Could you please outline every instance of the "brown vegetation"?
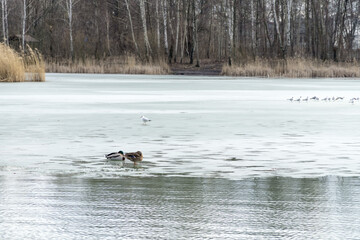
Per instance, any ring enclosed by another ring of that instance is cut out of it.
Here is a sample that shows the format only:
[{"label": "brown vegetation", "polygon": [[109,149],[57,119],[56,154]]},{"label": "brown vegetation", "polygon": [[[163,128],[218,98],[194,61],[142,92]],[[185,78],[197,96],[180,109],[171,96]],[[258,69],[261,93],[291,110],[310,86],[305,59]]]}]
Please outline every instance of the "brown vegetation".
[{"label": "brown vegetation", "polygon": [[17,52],[10,48],[4,44],[0,43],[0,82],[15,82],[24,81],[25,79],[25,72],[23,63],[22,59]]},{"label": "brown vegetation", "polygon": [[27,54],[21,55],[11,48],[4,44],[0,43],[0,82],[12,82],[35,81],[45,81],[45,69],[44,62],[41,55],[39,54],[37,50],[32,50],[29,46],[27,49]]},{"label": "brown vegetation", "polygon": [[132,74],[150,74],[154,75],[159,74],[166,74],[170,73],[170,68],[165,62],[161,61],[156,62],[152,63],[142,63],[132,56],[127,56],[125,57],[109,58],[101,60],[90,59],[71,61],[48,61],[46,64],[46,72],[63,73],[109,73]]},{"label": "brown vegetation", "polygon": [[338,77],[360,77],[360,65],[356,61],[352,62],[344,62],[340,63],[332,61],[324,61],[308,59],[299,59],[277,60],[271,60],[257,59],[257,60],[242,64],[233,64],[232,66],[224,65],[222,71],[222,75],[235,76],[243,76],[266,77],[275,77],[298,78],[310,78],[325,77],[329,78]]}]

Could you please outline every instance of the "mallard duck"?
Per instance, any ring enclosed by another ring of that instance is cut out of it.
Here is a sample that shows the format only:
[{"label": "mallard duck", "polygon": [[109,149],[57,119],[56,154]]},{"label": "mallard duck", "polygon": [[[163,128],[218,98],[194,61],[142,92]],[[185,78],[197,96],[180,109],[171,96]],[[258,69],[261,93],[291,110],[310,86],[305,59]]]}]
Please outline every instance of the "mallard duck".
[{"label": "mallard duck", "polygon": [[143,160],[143,157],[142,152],[138,151],[136,152],[126,153],[125,156],[125,158],[135,163],[133,164],[136,165],[138,161],[139,162]]},{"label": "mallard duck", "polygon": [[123,160],[124,162],[125,158],[123,151],[118,151],[120,152],[116,152],[110,153],[105,155],[106,158],[112,160]]}]

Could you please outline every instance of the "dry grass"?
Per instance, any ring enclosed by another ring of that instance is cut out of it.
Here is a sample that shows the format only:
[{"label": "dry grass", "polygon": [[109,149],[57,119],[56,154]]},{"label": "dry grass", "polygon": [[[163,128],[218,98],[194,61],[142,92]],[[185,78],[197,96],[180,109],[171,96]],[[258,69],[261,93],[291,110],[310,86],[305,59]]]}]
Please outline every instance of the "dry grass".
[{"label": "dry grass", "polygon": [[0,82],[12,82],[35,81],[45,81],[45,69],[44,62],[41,56],[37,50],[33,50],[28,46],[28,53],[23,56],[19,54],[8,46],[0,43]]},{"label": "dry grass", "polygon": [[23,57],[26,74],[26,80],[29,81],[41,81],[41,82],[45,81],[45,63],[42,56],[37,50],[38,49],[32,50],[28,45],[28,54],[27,54]]},{"label": "dry grass", "polygon": [[321,78],[354,77],[360,77],[360,65],[356,62],[350,62],[338,63],[330,61],[326,62],[318,60],[305,59],[297,58],[298,59],[278,60],[265,60],[261,59],[241,65],[235,65],[231,66],[225,65],[222,70],[222,75],[235,76],[246,76],[269,77],[301,78]]},{"label": "dry grass", "polygon": [[57,62],[55,61],[48,61],[46,65],[46,72],[65,73],[110,73],[133,74],[148,74],[157,75],[166,74],[170,73],[170,68],[165,62],[161,61],[153,63],[147,63],[147,64],[137,61],[135,57],[131,56],[122,56],[124,57],[108,58],[104,60],[87,59],[83,61],[78,60],[74,62],[66,61]]},{"label": "dry grass", "polygon": [[2,43],[0,43],[0,82],[18,82],[25,81],[25,70],[22,57],[14,50]]}]

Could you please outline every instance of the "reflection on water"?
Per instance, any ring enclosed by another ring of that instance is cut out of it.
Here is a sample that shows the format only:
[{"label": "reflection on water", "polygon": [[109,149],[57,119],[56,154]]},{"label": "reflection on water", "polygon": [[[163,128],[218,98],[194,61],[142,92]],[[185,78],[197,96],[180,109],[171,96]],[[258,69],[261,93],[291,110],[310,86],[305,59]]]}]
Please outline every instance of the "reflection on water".
[{"label": "reflection on water", "polygon": [[281,238],[322,239],[359,239],[360,187],[358,178],[347,178],[331,177],[310,179],[272,178],[252,179],[235,181],[231,180],[207,178],[187,178],[165,177],[140,178],[130,177],[114,179],[87,179],[71,178],[31,179],[10,176],[0,178],[0,229],[2,239],[162,239],[273,239]]}]

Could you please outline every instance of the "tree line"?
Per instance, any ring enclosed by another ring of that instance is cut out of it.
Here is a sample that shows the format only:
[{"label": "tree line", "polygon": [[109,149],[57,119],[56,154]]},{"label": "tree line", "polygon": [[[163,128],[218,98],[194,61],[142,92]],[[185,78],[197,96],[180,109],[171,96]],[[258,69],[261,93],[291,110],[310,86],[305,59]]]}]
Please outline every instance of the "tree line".
[{"label": "tree line", "polygon": [[339,61],[348,61],[360,58],[359,50],[360,44],[360,0],[355,0],[1,0],[1,34],[3,42],[11,45],[12,36],[18,36],[18,43],[24,50],[28,35],[36,38],[39,42],[34,44],[47,58],[58,59],[71,59],[102,58],[126,55],[135,55],[140,59],[148,62],[164,58],[169,64],[174,62],[200,64],[200,59],[206,58],[219,61],[227,61],[230,65],[234,62],[243,62],[259,58],[283,59],[299,57]]}]

